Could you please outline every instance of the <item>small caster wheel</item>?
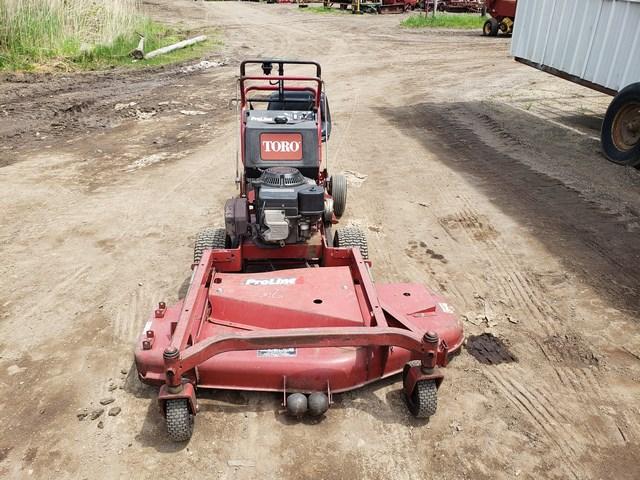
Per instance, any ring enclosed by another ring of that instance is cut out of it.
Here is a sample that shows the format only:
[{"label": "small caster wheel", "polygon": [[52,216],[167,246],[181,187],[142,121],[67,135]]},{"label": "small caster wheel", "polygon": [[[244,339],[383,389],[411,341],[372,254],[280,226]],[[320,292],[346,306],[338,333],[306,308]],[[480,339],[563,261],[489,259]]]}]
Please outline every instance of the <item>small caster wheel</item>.
[{"label": "small caster wheel", "polygon": [[187,441],[191,438],[193,431],[194,417],[189,410],[187,399],[174,399],[172,400],[167,400],[165,406],[165,415],[168,437],[175,442],[183,442]]},{"label": "small caster wheel", "polygon": [[417,418],[428,418],[432,416],[436,413],[437,405],[437,386],[435,380],[422,380],[417,382],[411,395],[406,397],[407,405],[411,414]]}]

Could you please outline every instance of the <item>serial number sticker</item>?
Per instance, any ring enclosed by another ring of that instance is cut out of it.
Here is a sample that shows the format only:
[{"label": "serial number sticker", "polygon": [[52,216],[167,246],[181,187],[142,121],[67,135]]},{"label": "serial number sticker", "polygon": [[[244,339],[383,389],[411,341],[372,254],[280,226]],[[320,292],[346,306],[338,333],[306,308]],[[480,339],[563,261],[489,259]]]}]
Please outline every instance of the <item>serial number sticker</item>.
[{"label": "serial number sticker", "polygon": [[296,348],[283,348],[281,349],[273,349],[257,350],[257,356],[262,358],[263,357],[271,358],[276,357],[295,357],[297,353]]},{"label": "serial number sticker", "polygon": [[440,303],[438,304],[441,310],[446,313],[454,313],[454,311],[452,307],[446,303]]}]

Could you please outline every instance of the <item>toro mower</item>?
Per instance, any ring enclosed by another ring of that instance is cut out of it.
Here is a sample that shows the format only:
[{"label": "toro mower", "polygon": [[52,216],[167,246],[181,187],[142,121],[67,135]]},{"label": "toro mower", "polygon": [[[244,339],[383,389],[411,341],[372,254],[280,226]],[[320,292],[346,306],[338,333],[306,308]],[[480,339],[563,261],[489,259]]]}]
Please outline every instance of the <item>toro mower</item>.
[{"label": "toro mower", "polygon": [[[332,403],[332,396],[401,372],[409,411],[417,417],[431,417],[436,411],[438,389],[443,379],[442,368],[463,342],[462,326],[445,300],[417,284],[373,284],[365,234],[357,227],[334,228],[345,210],[347,197],[346,177],[327,173],[324,143],[331,137],[331,117],[320,65],[309,61],[251,60],[241,63],[239,80],[240,160],[237,164],[238,195],[226,202],[224,212],[225,228],[206,228],[196,236],[192,280],[184,299],[170,307],[161,302],[143,329],[136,346],[135,359],[139,377],[143,382],[160,386],[158,398],[170,438],[175,441],[189,440],[198,408],[196,389],[223,389],[282,392],[284,410],[294,416],[323,415]],[[284,75],[286,70],[313,71],[305,76]]]}]

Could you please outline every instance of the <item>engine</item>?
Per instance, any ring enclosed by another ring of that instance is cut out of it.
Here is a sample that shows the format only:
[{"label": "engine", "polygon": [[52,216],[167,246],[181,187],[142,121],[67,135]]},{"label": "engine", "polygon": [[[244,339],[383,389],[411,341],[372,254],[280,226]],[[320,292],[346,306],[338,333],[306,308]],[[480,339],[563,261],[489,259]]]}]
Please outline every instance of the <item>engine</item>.
[{"label": "engine", "polygon": [[247,199],[237,198],[228,201],[225,210],[225,219],[227,234],[233,239],[247,233],[260,242],[283,245],[303,242],[309,239],[317,223],[325,214],[325,195],[324,188],[316,184],[314,180],[305,177],[294,167],[273,167],[263,171],[258,179],[252,181],[255,196],[254,207],[250,215],[247,206]]}]

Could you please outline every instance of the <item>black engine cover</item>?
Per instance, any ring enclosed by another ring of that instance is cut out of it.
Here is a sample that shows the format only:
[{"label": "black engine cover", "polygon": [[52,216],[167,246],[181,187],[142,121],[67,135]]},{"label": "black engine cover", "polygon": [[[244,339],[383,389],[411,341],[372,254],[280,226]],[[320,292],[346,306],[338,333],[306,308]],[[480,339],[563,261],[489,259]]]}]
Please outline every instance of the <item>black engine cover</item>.
[{"label": "black engine cover", "polygon": [[276,209],[285,211],[285,216],[290,217],[294,217],[298,215],[298,196],[297,187],[273,187],[265,185],[259,188],[257,199],[258,201],[258,210],[269,210]]},{"label": "black engine cover", "polygon": [[324,188],[316,185],[310,185],[298,191],[298,206],[300,214],[306,216],[312,216],[321,215],[324,210]]}]

